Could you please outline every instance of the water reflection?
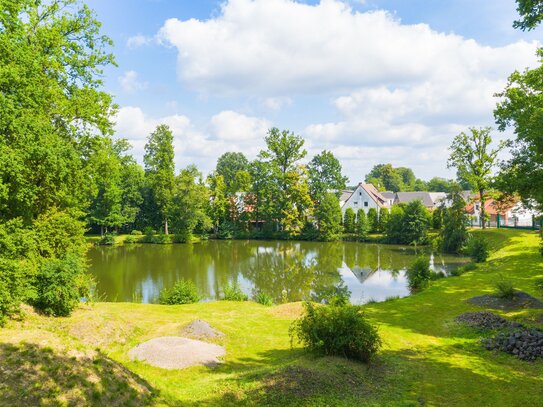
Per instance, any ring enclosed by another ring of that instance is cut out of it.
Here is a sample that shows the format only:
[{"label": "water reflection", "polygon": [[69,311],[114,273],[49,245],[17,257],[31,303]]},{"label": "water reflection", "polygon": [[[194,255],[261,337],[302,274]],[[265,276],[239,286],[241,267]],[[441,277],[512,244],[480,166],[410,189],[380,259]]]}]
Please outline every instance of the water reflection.
[{"label": "water reflection", "polygon": [[[348,242],[328,243],[269,241],[211,241],[193,245],[137,245],[114,248],[97,247],[90,250],[91,271],[96,279],[98,292],[106,301],[128,301],[155,302],[161,289],[172,286],[176,280],[183,278],[193,280],[205,298],[209,300],[217,298],[223,286],[236,281],[248,295],[255,290],[266,292],[277,302],[296,301],[310,298],[315,301],[324,302],[339,294],[349,292],[352,303],[364,303],[370,300],[380,301],[392,296],[405,296],[409,294],[404,270],[417,254],[412,248]],[[446,273],[467,261],[459,257],[431,255],[431,268]]]}]

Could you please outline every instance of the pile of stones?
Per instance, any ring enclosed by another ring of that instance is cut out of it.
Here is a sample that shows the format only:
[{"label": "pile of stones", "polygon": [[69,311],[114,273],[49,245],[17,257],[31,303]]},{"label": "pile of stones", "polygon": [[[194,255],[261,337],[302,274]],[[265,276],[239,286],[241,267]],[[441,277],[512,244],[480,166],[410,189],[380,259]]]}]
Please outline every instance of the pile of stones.
[{"label": "pile of stones", "polygon": [[522,360],[534,361],[537,358],[543,358],[543,331],[533,328],[526,328],[522,328],[506,332],[502,332],[498,334],[493,338],[483,340],[483,344],[488,350],[496,349],[513,355]]},{"label": "pile of stones", "polygon": [[492,330],[496,330],[510,328],[517,328],[523,326],[520,324],[515,322],[511,322],[504,318],[491,312],[483,311],[481,312],[468,312],[461,314],[455,318],[456,322],[462,323],[475,328],[485,329]]}]

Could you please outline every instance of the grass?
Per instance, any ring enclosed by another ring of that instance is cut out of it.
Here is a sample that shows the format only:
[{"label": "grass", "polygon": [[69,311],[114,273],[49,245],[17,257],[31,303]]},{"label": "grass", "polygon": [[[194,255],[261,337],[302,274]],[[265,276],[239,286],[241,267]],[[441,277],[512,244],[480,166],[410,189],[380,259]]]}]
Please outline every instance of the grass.
[{"label": "grass", "polygon": [[[538,236],[533,232],[509,230],[474,231],[487,237],[493,251],[488,262],[462,275],[432,282],[427,289],[410,297],[365,305],[367,318],[378,325],[383,341],[383,349],[370,366],[332,357],[317,358],[298,348],[291,349],[288,334],[289,325],[300,313],[302,304],[296,303],[267,307],[256,303],[222,301],[174,306],[118,303],[101,303],[83,307],[68,318],[48,318],[29,311],[23,321],[11,321],[0,332],[0,405],[79,404],[98,405],[249,405],[325,405],[473,406],[478,405],[509,406],[513,405],[536,406],[543,404],[543,362],[522,362],[509,355],[486,350],[480,345],[481,333],[453,322],[454,317],[463,312],[482,310],[464,301],[474,296],[494,293],[496,281],[503,275],[517,288],[542,300],[543,294],[535,285],[543,276],[543,259],[538,251]],[[228,350],[224,363],[217,368],[195,367],[178,371],[168,371],[128,360],[127,351],[137,344],[157,336],[178,335],[180,327],[195,319],[203,319],[227,335],[216,341]],[[505,317],[543,329],[543,310],[518,310],[509,312],[494,311]]]}]

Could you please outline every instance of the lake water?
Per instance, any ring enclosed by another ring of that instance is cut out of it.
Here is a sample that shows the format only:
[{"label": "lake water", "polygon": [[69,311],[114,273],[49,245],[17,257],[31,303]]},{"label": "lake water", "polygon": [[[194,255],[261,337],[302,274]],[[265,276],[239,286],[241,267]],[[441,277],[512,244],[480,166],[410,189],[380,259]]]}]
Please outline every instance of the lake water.
[{"label": "lake water", "polygon": [[[141,302],[148,303],[156,302],[161,289],[171,286],[181,278],[193,280],[206,300],[216,299],[222,288],[229,283],[238,282],[244,291],[250,295],[257,289],[267,293],[273,297],[275,302],[296,301],[310,298],[316,301],[325,301],[338,291],[348,289],[352,303],[362,304],[371,300],[382,301],[389,297],[410,295],[404,270],[416,256],[415,249],[407,247],[349,242],[325,243],[315,242],[259,241],[212,241],[197,244],[155,245],[131,245],[116,247],[94,247],[89,251],[90,269],[96,280],[98,294],[103,301]],[[431,254],[430,261],[432,269],[447,273],[467,262],[466,258]]]}]

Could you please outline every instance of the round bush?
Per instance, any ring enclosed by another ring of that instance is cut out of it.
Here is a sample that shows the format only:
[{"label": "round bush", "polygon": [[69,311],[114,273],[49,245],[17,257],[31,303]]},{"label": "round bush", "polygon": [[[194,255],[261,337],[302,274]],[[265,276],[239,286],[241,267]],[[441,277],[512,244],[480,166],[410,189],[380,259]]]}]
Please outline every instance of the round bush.
[{"label": "round bush", "polygon": [[198,292],[197,288],[194,283],[190,280],[184,280],[184,279],[176,282],[171,289],[163,289],[160,294],[159,301],[160,304],[170,305],[185,304],[195,303],[200,301],[201,297]]},{"label": "round bush", "polygon": [[409,287],[412,289],[422,289],[428,285],[428,281],[432,278],[432,274],[429,265],[429,259],[425,256],[419,256],[408,268],[406,273],[408,280]]},{"label": "round bush", "polygon": [[369,361],[381,347],[381,340],[376,327],[369,323],[365,317],[360,306],[348,305],[328,305],[316,306],[307,301],[304,305],[305,310],[304,315],[293,323],[290,328],[291,342],[297,341],[303,344],[307,349],[323,354],[340,356],[365,362]]},{"label": "round bush", "polygon": [[468,242],[467,249],[467,253],[472,259],[476,263],[481,263],[486,261],[489,255],[489,246],[488,242],[485,238],[481,237],[472,237]]}]

